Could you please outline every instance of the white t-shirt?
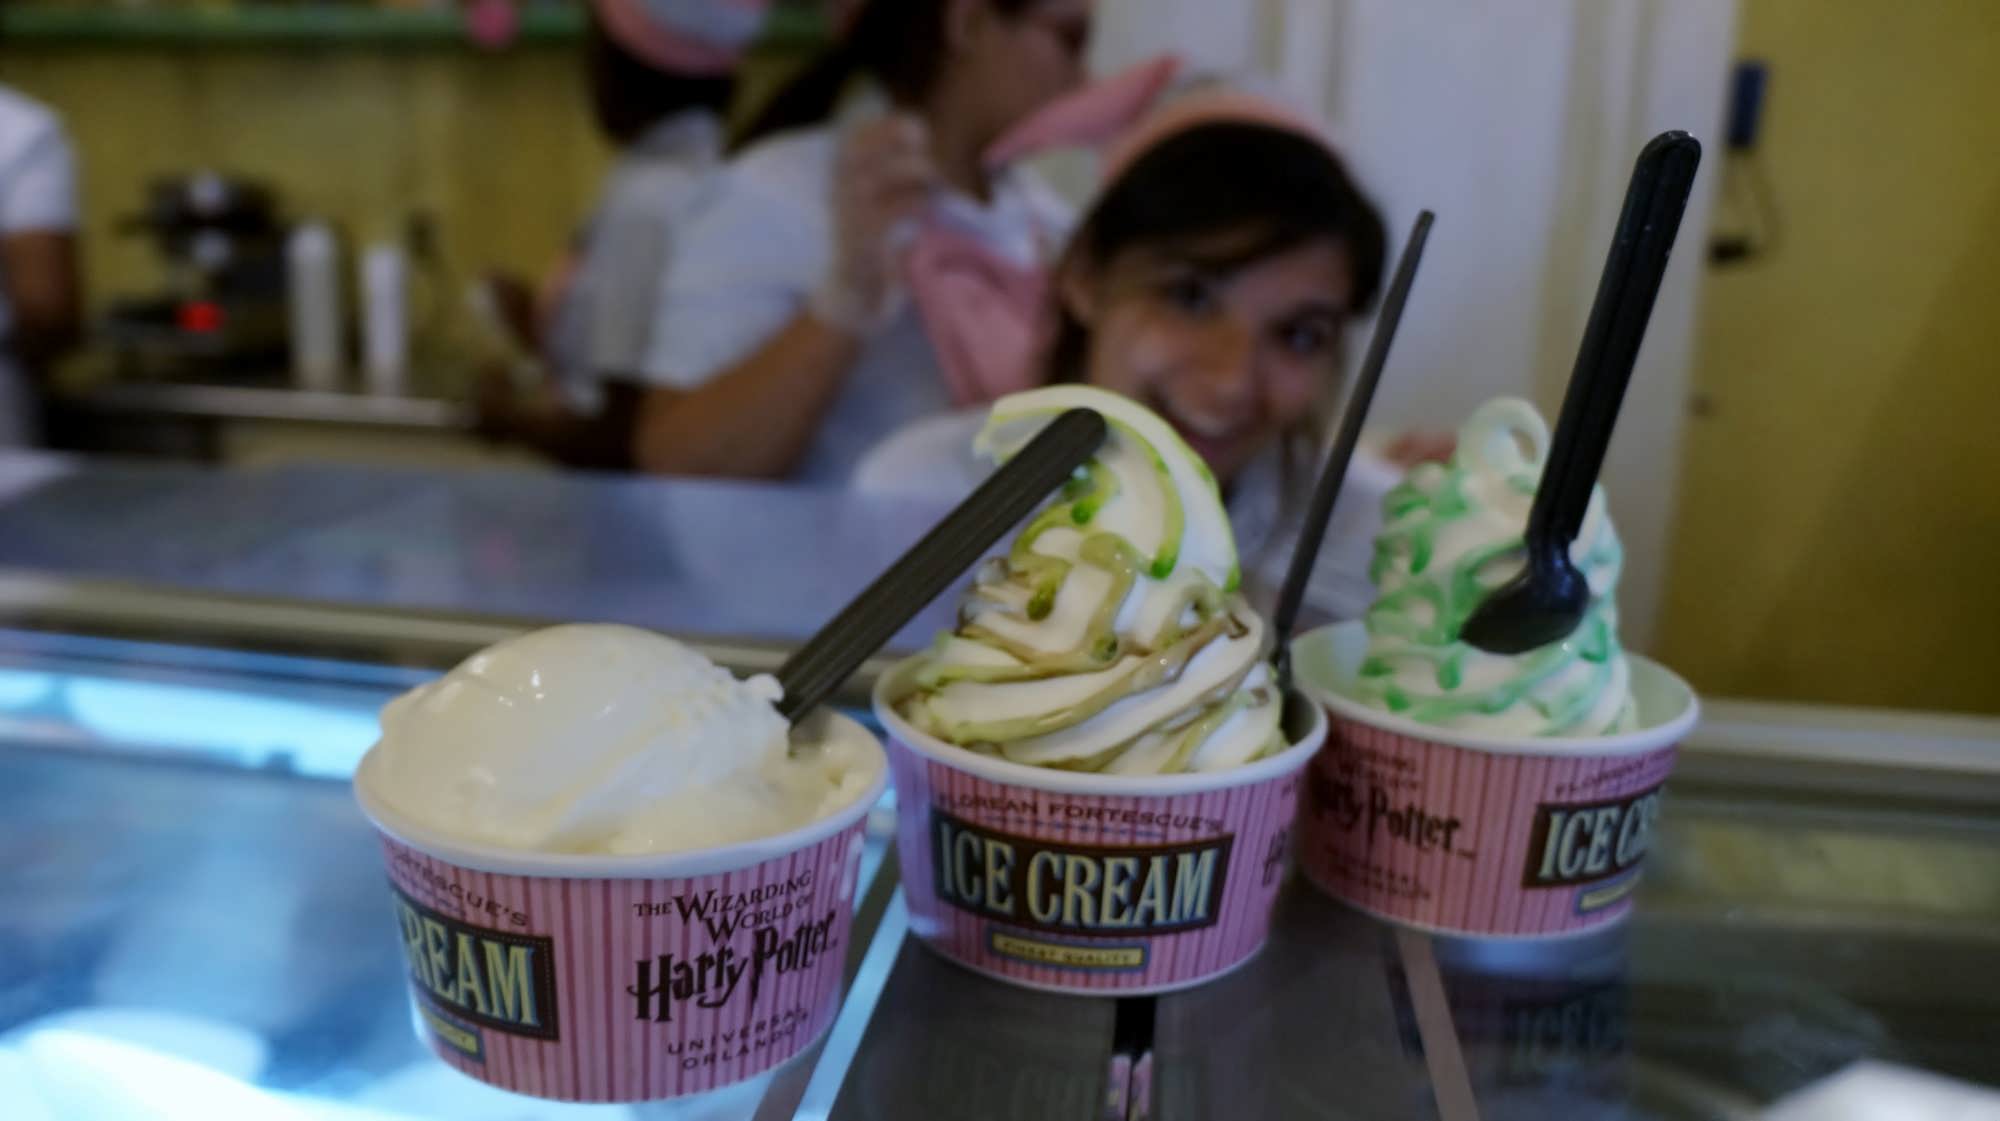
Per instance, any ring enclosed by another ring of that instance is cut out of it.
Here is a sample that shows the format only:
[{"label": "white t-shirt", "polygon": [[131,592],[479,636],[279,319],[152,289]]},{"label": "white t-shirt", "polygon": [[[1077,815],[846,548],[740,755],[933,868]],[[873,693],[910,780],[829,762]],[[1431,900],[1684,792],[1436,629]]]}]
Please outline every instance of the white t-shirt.
[{"label": "white t-shirt", "polygon": [[[1400,471],[1363,445],[1352,460],[1307,587],[1300,629],[1326,620],[1358,618],[1371,605],[1375,590],[1368,575],[1375,537],[1381,532],[1381,501],[1400,478]],[[929,418],[909,425],[873,447],[854,470],[853,485],[859,491],[957,498],[967,494],[992,471],[992,465],[973,454],[972,442],[986,418],[985,410],[970,410]],[[1286,575],[1312,479],[1300,480],[1295,508],[1286,508],[1280,457],[1274,452],[1260,457],[1245,468],[1229,489],[1227,505],[1250,598],[1261,611],[1273,608]]]},{"label": "white t-shirt", "polygon": [[546,350],[550,365],[574,405],[587,410],[596,409],[604,375],[635,375],[645,360],[674,239],[697,204],[701,191],[720,164],[723,129],[718,117],[705,110],[690,110],[664,118],[626,147],[608,174],[597,206],[583,235],[574,273],[555,313]]},{"label": "white t-shirt", "polygon": [[[651,382],[676,388],[696,388],[757,350],[799,313],[830,267],[833,252],[832,177],[839,133],[832,125],[786,133],[752,146],[716,177],[676,243],[641,373]],[[868,340],[792,477],[803,482],[837,485],[847,482],[856,463],[873,445],[913,420],[947,411],[951,405],[934,350],[914,309],[906,299],[890,324]],[[959,194],[943,195],[933,204],[946,219],[1007,252],[1045,260],[1065,237],[1074,213],[1054,192],[1024,170],[996,177],[990,202],[982,204]]]},{"label": "white t-shirt", "polygon": [[[74,155],[58,116],[49,108],[5,86],[0,86],[0,237],[27,232],[69,232],[77,225],[76,179]],[[22,370],[5,344],[13,325],[13,312],[6,299],[5,275],[0,273],[0,447],[26,443],[32,436],[29,390]]]}]

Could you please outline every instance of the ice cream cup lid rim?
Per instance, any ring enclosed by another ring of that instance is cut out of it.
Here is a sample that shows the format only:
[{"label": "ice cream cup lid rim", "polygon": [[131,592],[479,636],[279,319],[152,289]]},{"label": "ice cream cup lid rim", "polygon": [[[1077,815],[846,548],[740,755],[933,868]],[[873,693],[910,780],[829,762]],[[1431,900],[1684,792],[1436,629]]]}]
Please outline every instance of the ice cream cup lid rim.
[{"label": "ice cream cup lid rim", "polygon": [[641,854],[549,853],[515,850],[459,839],[413,822],[370,790],[371,764],[377,754],[372,749],[362,760],[353,781],[354,794],[364,814],[379,831],[430,856],[469,870],[509,875],[575,879],[676,879],[724,873],[790,855],[835,835],[864,816],[880,800],[889,780],[886,752],[879,739],[850,717],[835,712],[829,715],[841,732],[866,738],[873,749],[877,764],[873,778],[864,794],[834,812],[786,832],[722,846]]},{"label": "ice cream cup lid rim", "polygon": [[889,703],[887,693],[898,686],[901,678],[922,658],[919,654],[896,664],[879,678],[873,694],[874,712],[896,741],[932,760],[991,781],[1060,793],[1120,797],[1154,797],[1202,794],[1270,780],[1299,770],[1324,742],[1328,722],[1324,710],[1303,692],[1295,691],[1313,722],[1305,735],[1279,754],[1223,770],[1154,775],[1111,775],[1034,766],[976,753],[933,737],[911,726]]}]

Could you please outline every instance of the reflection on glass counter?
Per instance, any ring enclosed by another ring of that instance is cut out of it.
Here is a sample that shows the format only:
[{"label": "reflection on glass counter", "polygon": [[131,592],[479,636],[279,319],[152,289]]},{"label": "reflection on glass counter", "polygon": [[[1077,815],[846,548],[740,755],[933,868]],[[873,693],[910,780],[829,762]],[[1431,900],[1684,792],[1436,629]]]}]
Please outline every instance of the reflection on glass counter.
[{"label": "reflection on glass counter", "polygon": [[[199,1117],[724,1117],[789,1116],[815,1058],[813,1051],[765,1077],[661,1109],[554,1105],[484,1087],[435,1062],[414,1035],[376,838],[358,813],[345,780],[376,734],[375,711],[384,700],[435,671],[67,635],[0,630],[0,850],[27,855],[0,874],[0,1075],[0,1102],[37,1104],[59,1118],[175,1117],[176,1103],[199,1103]],[[883,861],[887,829],[872,827],[859,874],[865,895]]]},{"label": "reflection on glass counter", "polygon": [[264,769],[322,778],[348,778],[377,733],[376,711],[390,696],[432,677],[431,671],[82,636],[0,631],[0,741],[101,747],[201,759],[247,769]]},{"label": "reflection on glass counter", "polygon": [[1764,742],[1766,754],[1694,746],[1672,785],[1647,883],[1633,920],[1587,936],[1536,943],[1460,941],[1388,927],[1292,882],[1268,946],[1242,970],[1179,995],[1120,1001],[1036,993],[964,972],[909,939],[885,808],[873,814],[844,1005],[823,1041],[771,1075],[699,1098],[629,1107],[565,1105],[509,1095],[466,1078],[430,1057],[415,1035],[376,842],[343,780],[374,735],[375,707],[448,663],[399,665],[0,629],[0,850],[17,855],[0,872],[0,1099],[56,1117],[551,1118],[1156,1118],[1798,1119],[1872,1096],[1903,1104],[1929,1094],[1963,1104],[2000,1081],[2000,1052],[1990,1043],[2000,995],[1983,982],[2000,963],[2000,803],[1972,770],[1935,798],[1919,768],[1877,768],[1869,797],[1852,794],[1852,744],[1830,760],[1786,759],[1779,782],[1751,781],[1783,742],[1798,756],[1817,732],[1734,714],[1713,733],[1732,743]]}]

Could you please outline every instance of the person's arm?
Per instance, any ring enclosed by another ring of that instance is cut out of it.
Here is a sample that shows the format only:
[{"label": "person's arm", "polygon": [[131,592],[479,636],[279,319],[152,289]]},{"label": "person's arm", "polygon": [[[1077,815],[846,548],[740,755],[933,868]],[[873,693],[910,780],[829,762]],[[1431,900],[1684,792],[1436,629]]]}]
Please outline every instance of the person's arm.
[{"label": "person's arm", "polygon": [[645,387],[626,381],[605,381],[601,386],[601,402],[595,414],[576,411],[549,386],[543,394],[524,398],[505,370],[495,369],[480,376],[476,396],[479,430],[489,438],[522,444],[565,466],[610,471],[630,471],[634,428]]},{"label": "person's arm", "polygon": [[34,377],[42,374],[51,362],[79,341],[82,318],[77,243],[77,198],[75,158],[58,120],[49,114],[37,119],[17,147],[9,147],[4,177],[0,177],[0,276],[4,276],[4,296],[12,312],[6,345]]},{"label": "person's arm", "polygon": [[542,353],[544,341],[537,308],[537,294],[533,286],[517,275],[499,270],[489,270],[481,279],[495,319],[493,326],[508,333],[513,343],[526,353],[537,354]]},{"label": "person's arm", "polygon": [[80,340],[82,319],[76,239],[69,231],[27,230],[0,235],[0,275],[5,277],[5,298],[13,315],[8,344],[30,372],[37,375]]},{"label": "person's arm", "polygon": [[822,322],[811,313],[801,313],[747,359],[694,389],[649,388],[639,406],[633,436],[633,460],[638,469],[652,473],[774,478],[787,476],[803,456],[861,348],[860,336]]},{"label": "person's arm", "polygon": [[[636,386],[626,381],[622,416],[593,418],[587,441],[610,436],[621,421],[624,466],[665,474],[752,476],[780,475],[802,455],[859,345],[843,345],[833,330],[802,354],[797,324],[811,321],[809,315],[794,314],[766,342],[714,380],[691,388]],[[685,180],[658,175],[622,180],[608,192],[585,263],[590,280],[586,330],[588,361],[608,378],[644,368],[672,250],[674,220],[688,213],[674,196],[691,188]],[[782,303],[761,308],[738,292],[729,309],[760,327],[788,316]],[[560,448],[576,425],[545,420],[532,431],[544,451],[574,463]],[[788,402],[784,410],[756,409],[758,398]],[[636,439],[642,418],[650,430],[645,440]],[[713,287],[713,277],[698,278]]]},{"label": "person's arm", "polygon": [[[858,128],[844,138],[833,169],[833,252],[828,274],[801,310],[794,295],[771,333],[741,357],[696,383],[652,388],[641,402],[633,435],[633,462],[642,470],[658,473],[774,478],[788,475],[803,457],[863,347],[869,331],[880,325],[891,296],[893,268],[888,242],[891,229],[927,205],[936,176],[921,125],[912,118],[892,115]],[[724,290],[700,293],[701,311],[671,309],[655,323],[668,344],[699,315],[751,315],[750,305]],[[694,248],[673,263],[674,271],[687,277],[683,289],[700,289],[708,257],[739,250],[726,244]],[[773,230],[746,229],[733,236],[770,238]],[[669,305],[678,299],[670,284]]]}]

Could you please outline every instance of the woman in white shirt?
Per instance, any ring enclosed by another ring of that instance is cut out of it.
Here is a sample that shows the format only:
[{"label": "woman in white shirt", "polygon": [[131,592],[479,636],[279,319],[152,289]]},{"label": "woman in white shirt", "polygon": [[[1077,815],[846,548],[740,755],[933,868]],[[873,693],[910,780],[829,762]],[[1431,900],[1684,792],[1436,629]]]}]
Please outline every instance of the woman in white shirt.
[{"label": "woman in white shirt", "polygon": [[[1108,155],[1107,182],[1056,268],[1053,333],[1044,364],[1045,381],[1084,381],[1129,395],[1163,415],[1208,463],[1224,490],[1252,594],[1268,597],[1281,582],[1329,417],[1343,381],[1343,337],[1349,323],[1372,304],[1384,268],[1383,221],[1317,128],[1280,104],[1223,86],[1208,85],[1169,101]],[[1449,451],[1432,440],[1405,438],[1382,453],[1358,455],[1307,597],[1316,615],[1353,616],[1372,598],[1366,569],[1380,501],[1404,461]],[[912,426],[875,449],[856,473],[856,485],[876,490],[968,490],[988,468],[971,457],[971,439],[984,417],[971,412]]]},{"label": "woman in white shirt", "polygon": [[639,389],[628,379],[644,358],[658,295],[676,236],[712,172],[721,164],[724,115],[733,97],[735,69],[768,18],[764,0],[592,0],[585,68],[597,125],[620,149],[574,256],[549,285],[541,314],[519,283],[497,282],[507,318],[539,350],[547,381],[536,391],[523,396],[508,370],[492,370],[480,383],[481,425],[490,435],[522,442],[569,466],[628,468]]},{"label": "woman in white shirt", "polygon": [[[791,478],[813,483],[844,484],[856,460],[880,438],[911,420],[949,409],[955,402],[926,323],[902,290],[903,251],[937,225],[976,239],[1024,269],[1037,268],[1064,238],[1069,214],[1056,195],[1020,171],[993,170],[985,155],[1002,133],[1080,81],[1091,12],[1090,0],[865,0],[837,48],[773,101],[749,135],[754,142],[721,175],[675,251],[642,373],[652,385],[642,408],[633,451],[642,469],[665,473]],[[871,119],[819,124],[855,79],[865,79],[889,104]]]},{"label": "woman in white shirt", "polygon": [[74,154],[58,118],[51,110],[9,88],[0,85],[0,447],[30,443],[38,431],[35,385],[50,363],[77,340],[81,321],[81,299],[76,247],[77,204]]}]

